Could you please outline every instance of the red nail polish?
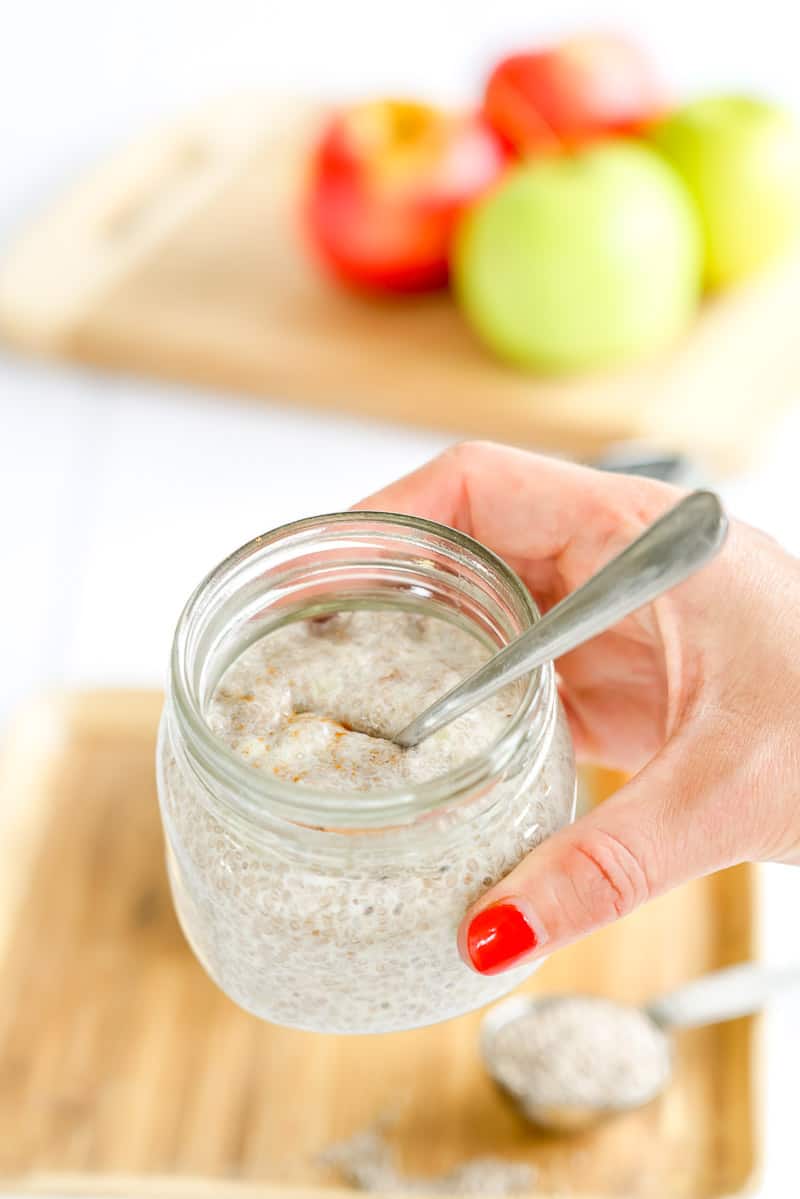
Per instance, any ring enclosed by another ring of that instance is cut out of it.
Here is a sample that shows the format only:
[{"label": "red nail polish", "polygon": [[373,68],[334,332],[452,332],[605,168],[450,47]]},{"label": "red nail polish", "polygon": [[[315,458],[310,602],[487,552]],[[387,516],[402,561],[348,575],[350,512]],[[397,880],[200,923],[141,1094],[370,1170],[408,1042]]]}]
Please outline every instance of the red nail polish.
[{"label": "red nail polish", "polygon": [[473,965],[481,974],[494,974],[506,969],[537,946],[536,934],[518,907],[508,902],[499,902],[481,911],[472,920],[467,931],[467,949]]}]

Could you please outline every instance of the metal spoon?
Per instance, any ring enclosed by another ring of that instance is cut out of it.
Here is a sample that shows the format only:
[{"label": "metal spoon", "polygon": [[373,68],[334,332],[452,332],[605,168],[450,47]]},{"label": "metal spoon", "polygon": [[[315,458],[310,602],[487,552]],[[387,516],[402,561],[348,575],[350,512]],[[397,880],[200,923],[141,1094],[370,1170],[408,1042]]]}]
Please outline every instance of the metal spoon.
[{"label": "metal spoon", "polygon": [[498,1072],[494,1043],[498,1031],[512,1023],[533,1017],[545,1007],[574,1000],[576,996],[566,995],[544,996],[516,995],[494,1007],[484,1017],[481,1028],[481,1051],[488,1071],[503,1089],[510,1093],[530,1120],[541,1127],[556,1131],[569,1131],[584,1128],[621,1112],[644,1106],[663,1092],[671,1081],[673,1056],[672,1033],[682,1029],[715,1024],[758,1012],[773,995],[800,985],[800,966],[780,968],[749,962],[712,972],[661,996],[640,1008],[590,996],[579,996],[583,1002],[614,1006],[626,1011],[636,1011],[651,1021],[654,1034],[664,1038],[666,1067],[657,1083],[635,1102],[616,1105],[609,1101],[599,1105],[571,1102],[557,1104],[536,1102],[530,1094],[523,1095],[510,1088]]},{"label": "metal spoon", "polygon": [[602,456],[591,461],[588,465],[608,473],[634,475],[652,478],[687,489],[693,489],[705,486],[708,480],[708,473],[701,463],[683,453],[656,450],[642,443],[624,442],[610,447]]},{"label": "metal spoon", "polygon": [[395,736],[396,743],[404,747],[413,746],[511,682],[547,662],[557,658],[600,633],[690,576],[716,554],[724,540],[728,523],[719,498],[710,491],[698,490],[684,498],[578,589],[567,596],[524,633],[496,654],[482,667],[428,707]]}]

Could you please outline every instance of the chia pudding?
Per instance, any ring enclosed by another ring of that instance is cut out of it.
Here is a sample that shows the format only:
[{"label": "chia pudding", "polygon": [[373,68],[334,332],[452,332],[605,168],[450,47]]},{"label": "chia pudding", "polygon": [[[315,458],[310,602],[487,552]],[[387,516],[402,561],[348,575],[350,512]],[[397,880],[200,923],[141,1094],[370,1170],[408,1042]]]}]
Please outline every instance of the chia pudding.
[{"label": "chia pudding", "polygon": [[284,781],[325,789],[360,792],[402,787],[439,777],[495,742],[512,717],[522,690],[513,684],[408,751],[400,749],[390,739],[436,699],[485,662],[491,653],[475,636],[448,621],[407,612],[365,611],[339,612],[321,620],[295,622],[256,642],[227,670],[215,692],[208,715],[209,727],[251,766]]},{"label": "chia pudding", "polygon": [[186,937],[213,979],[242,1007],[273,1022],[317,1031],[375,1033],[409,1028],[453,1017],[500,997],[531,972],[531,963],[489,978],[471,972],[458,955],[455,933],[467,907],[573,815],[575,778],[570,736],[556,694],[552,668],[541,671],[537,687],[522,679],[411,750],[400,750],[389,737],[480,664],[493,652],[483,631],[458,613],[444,620],[441,607],[358,603],[323,618],[280,620],[228,662],[198,709],[211,743],[183,718],[178,703],[167,702],[160,739],[159,786],[173,896]]}]

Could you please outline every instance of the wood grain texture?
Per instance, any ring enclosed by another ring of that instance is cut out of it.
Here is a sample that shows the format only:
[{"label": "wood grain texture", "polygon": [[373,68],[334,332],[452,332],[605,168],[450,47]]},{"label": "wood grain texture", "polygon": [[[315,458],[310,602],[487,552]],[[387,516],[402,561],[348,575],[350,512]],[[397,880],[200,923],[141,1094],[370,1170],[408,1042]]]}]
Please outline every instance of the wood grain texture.
[{"label": "wood grain texture", "polygon": [[[389,1136],[407,1170],[431,1176],[477,1154],[495,1153],[532,1161],[541,1170],[541,1194],[701,1199],[738,1193],[751,1179],[759,1155],[753,1020],[681,1035],[675,1082],[663,1100],[590,1133],[555,1140],[533,1132],[483,1074],[476,1047],[477,1014],[429,1029],[373,1038],[325,1037],[271,1027],[240,1011],[206,978],[177,929],[166,882],[153,778],[154,739],[160,701],[156,694],[104,693],[41,700],[29,709],[9,737],[0,770],[7,833],[2,842],[1,906],[16,913],[0,950],[0,1182],[14,1191],[206,1196],[285,1195],[289,1185],[298,1199],[334,1197],[336,1180],[314,1163],[320,1150],[385,1116],[395,1118]],[[679,890],[620,924],[554,956],[529,985],[532,990],[582,989],[636,1001],[706,970],[753,955],[753,875],[739,867]],[[9,814],[22,802],[28,811],[14,838]],[[17,856],[24,867],[6,871]]]},{"label": "wood grain texture", "polygon": [[250,96],[207,108],[173,127],[157,131],[100,168],[22,236],[0,271],[0,336],[30,351],[207,385],[415,423],[584,455],[630,437],[671,449],[688,449],[720,470],[745,461],[776,414],[800,391],[800,347],[795,316],[800,298],[800,257],[738,292],[706,304],[690,332],[670,352],[624,371],[567,380],[534,378],[497,364],[476,345],[448,297],[374,302],[347,295],[324,280],[303,247],[297,212],[306,150],[321,115],[317,108]]}]

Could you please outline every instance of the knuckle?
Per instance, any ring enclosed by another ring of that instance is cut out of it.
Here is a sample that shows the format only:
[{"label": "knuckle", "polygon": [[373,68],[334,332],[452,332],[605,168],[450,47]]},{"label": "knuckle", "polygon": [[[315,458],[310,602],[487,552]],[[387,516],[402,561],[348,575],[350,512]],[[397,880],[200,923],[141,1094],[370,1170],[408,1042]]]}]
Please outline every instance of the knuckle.
[{"label": "knuckle", "polygon": [[606,475],[596,480],[597,503],[592,528],[592,535],[608,545],[623,545],[662,515],[685,494],[684,490],[658,480],[621,474],[611,478]]},{"label": "knuckle", "polygon": [[640,526],[647,526],[660,516],[686,494],[685,490],[659,480],[637,477],[635,481],[630,501],[629,512]]},{"label": "knuckle", "polygon": [[651,897],[652,887],[644,864],[640,856],[618,837],[602,829],[594,829],[591,835],[578,841],[572,848],[573,861],[569,863],[570,873],[577,896],[592,924],[597,924],[627,915]]},{"label": "knuckle", "polygon": [[466,467],[492,448],[492,443],[478,440],[465,440],[456,443],[447,448],[442,455],[445,459]]}]

